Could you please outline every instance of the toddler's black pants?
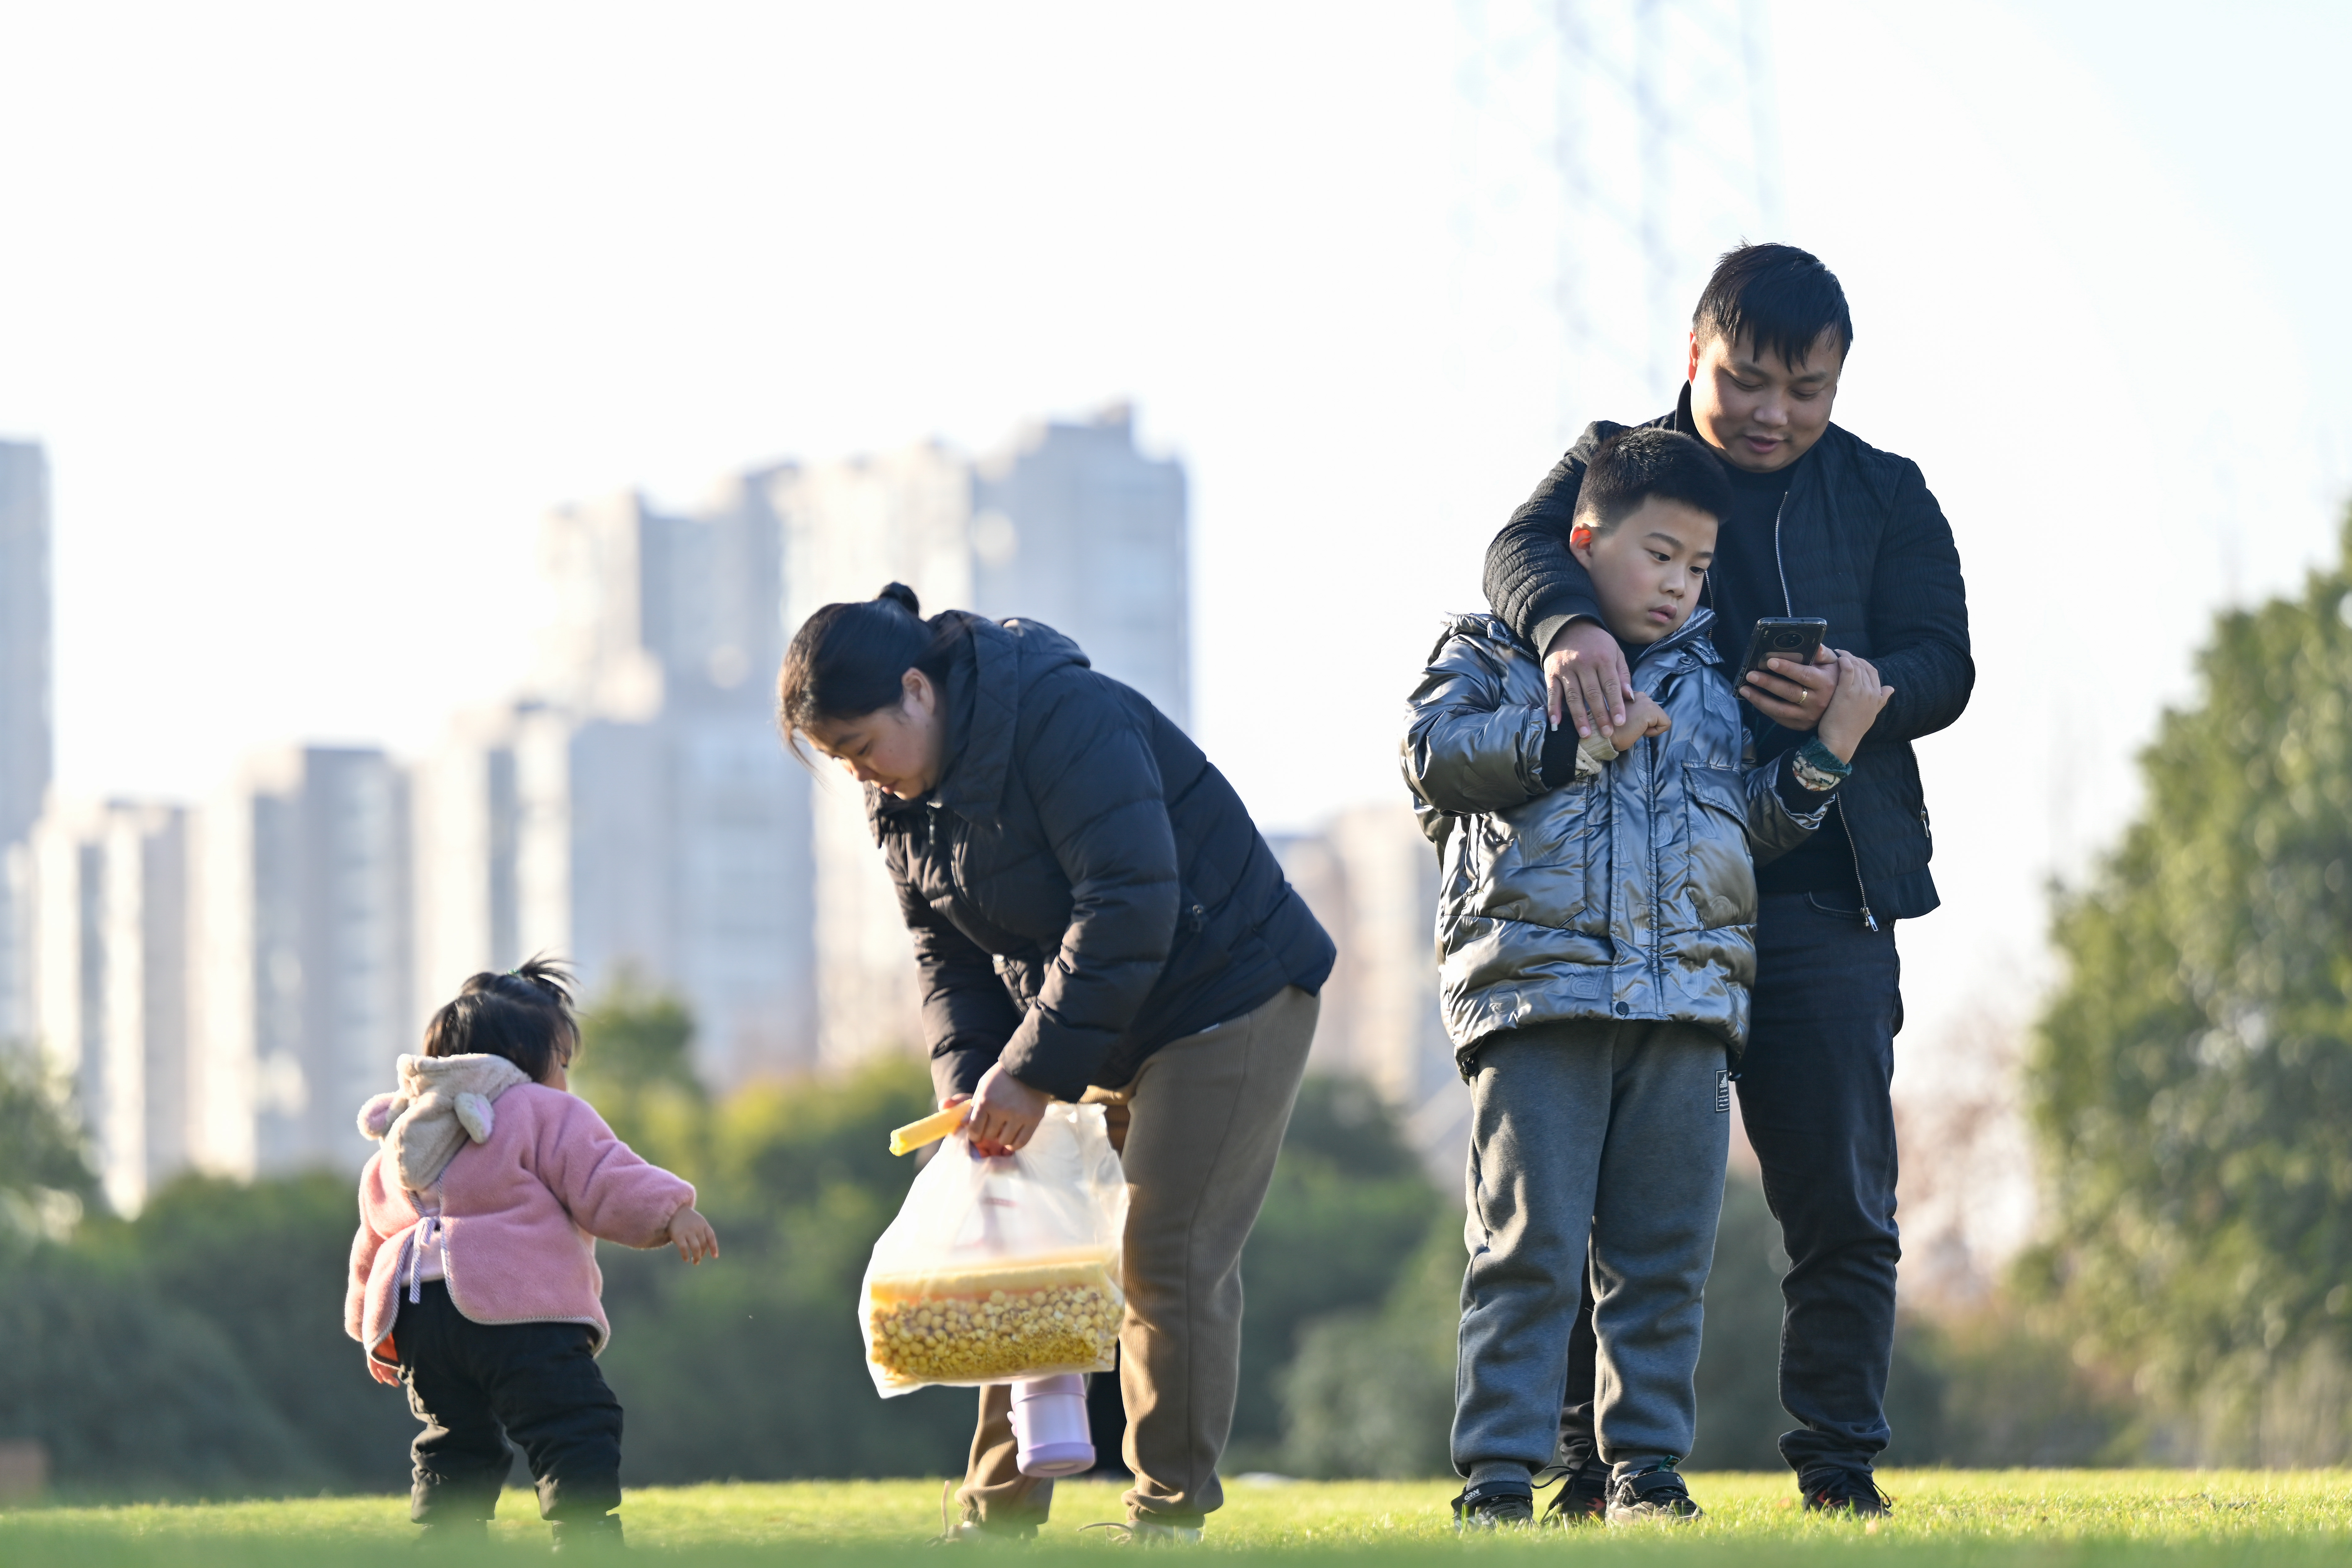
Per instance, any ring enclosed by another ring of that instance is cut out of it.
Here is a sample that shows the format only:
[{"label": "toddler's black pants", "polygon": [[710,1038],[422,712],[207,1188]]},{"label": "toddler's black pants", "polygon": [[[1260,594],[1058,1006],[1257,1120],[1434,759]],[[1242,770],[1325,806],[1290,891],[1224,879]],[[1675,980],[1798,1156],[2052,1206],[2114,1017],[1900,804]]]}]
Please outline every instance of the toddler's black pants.
[{"label": "toddler's black pants", "polygon": [[507,1438],[520,1444],[536,1480],[541,1517],[554,1521],[599,1519],[621,1504],[618,1473],[624,1413],[592,1356],[593,1329],[574,1323],[479,1324],[459,1314],[440,1280],[420,1286],[418,1301],[402,1301],[394,1335],[412,1411],[426,1426],[413,1444],[412,1519],[420,1523],[490,1519],[513,1458]]}]

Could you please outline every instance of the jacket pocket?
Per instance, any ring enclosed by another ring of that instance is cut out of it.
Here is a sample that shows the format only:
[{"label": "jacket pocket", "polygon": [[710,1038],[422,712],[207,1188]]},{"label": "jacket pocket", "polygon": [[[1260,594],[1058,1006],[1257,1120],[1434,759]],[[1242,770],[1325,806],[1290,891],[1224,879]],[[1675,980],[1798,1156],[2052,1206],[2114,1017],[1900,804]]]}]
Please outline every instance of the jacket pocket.
[{"label": "jacket pocket", "polygon": [[1684,770],[1685,816],[1682,859],[1685,868],[1683,907],[1694,930],[1750,925],[1756,919],[1757,893],[1753,861],[1747,839],[1747,805],[1744,778],[1738,770],[1690,763]]},{"label": "jacket pocket", "polygon": [[1489,826],[1495,837],[1491,860],[1486,869],[1488,910],[1507,917],[1566,930],[1599,931],[1606,925],[1606,898],[1593,872],[1606,865],[1606,848],[1593,840],[1607,820],[1601,781],[1589,780],[1553,791],[1494,816]]}]

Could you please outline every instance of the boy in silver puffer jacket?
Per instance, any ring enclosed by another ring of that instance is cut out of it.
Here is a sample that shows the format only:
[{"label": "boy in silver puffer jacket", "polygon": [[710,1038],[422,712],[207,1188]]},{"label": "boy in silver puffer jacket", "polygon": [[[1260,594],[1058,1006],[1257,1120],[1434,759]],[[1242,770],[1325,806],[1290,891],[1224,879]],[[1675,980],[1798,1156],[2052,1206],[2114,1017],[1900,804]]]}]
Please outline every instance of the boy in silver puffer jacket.
[{"label": "boy in silver puffer jacket", "polygon": [[1728,1065],[1746,1039],[1756,904],[1754,861],[1787,852],[1816,828],[1888,691],[1867,663],[1839,653],[1840,683],[1812,738],[1761,765],[1748,765],[1740,712],[1696,604],[1731,496],[1717,458],[1687,435],[1643,427],[1603,442],[1584,478],[1571,542],[1641,688],[1619,729],[1579,742],[1572,728],[1548,729],[1540,660],[1501,621],[1482,616],[1452,618],[1412,700],[1402,768],[1442,863],[1438,937],[1443,1014],[1475,1100],[1454,1462],[1467,1482],[1455,1515],[1475,1525],[1531,1521],[1533,1476],[1552,1465],[1569,1348],[1589,1246],[1600,1363],[1597,1485],[1610,1523],[1696,1516],[1675,1467],[1691,1447],[1703,1288],[1713,1253],[1727,1143]]}]

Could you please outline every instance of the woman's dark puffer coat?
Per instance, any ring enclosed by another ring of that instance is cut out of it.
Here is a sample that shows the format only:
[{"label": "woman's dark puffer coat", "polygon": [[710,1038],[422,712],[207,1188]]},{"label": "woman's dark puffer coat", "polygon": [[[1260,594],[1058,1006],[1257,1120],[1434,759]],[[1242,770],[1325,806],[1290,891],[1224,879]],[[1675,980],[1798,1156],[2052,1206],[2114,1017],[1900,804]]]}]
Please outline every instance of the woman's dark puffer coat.
[{"label": "woman's dark puffer coat", "polygon": [[1334,945],[1286,879],[1230,784],[1187,736],[1136,691],[1092,670],[1074,642],[1041,624],[950,612],[933,622],[963,627],[944,676],[949,750],[940,782],[928,796],[906,802],[868,788],[869,814],[915,939],[934,1081],[940,1094],[968,1093],[1000,1054],[1007,1072],[1029,1086],[1073,1101],[1090,1085],[1120,1088],[1160,1046],[1251,1011],[1290,984],[1318,991],[1335,962]]}]

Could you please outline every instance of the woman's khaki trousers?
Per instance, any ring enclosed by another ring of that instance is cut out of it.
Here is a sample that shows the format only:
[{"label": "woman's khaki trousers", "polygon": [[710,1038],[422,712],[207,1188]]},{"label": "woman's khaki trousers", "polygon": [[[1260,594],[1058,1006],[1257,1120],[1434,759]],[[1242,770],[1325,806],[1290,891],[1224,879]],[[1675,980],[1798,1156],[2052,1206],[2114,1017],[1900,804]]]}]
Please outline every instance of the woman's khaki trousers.
[{"label": "woman's khaki trousers", "polygon": [[[1317,996],[1290,986],[1248,1015],[1169,1044],[1147,1058],[1132,1081],[1119,1090],[1089,1090],[1087,1100],[1106,1104],[1111,1140],[1121,1153],[1130,1197],[1122,1265],[1128,1308],[1120,1336],[1120,1388],[1129,1420],[1123,1457],[1136,1481],[1124,1499],[1129,1520],[1193,1527],[1223,1503],[1216,1467],[1228,1437],[1237,1394],[1243,1310],[1241,1252],[1261,1208],[1306,1066],[1319,1005]],[[1010,1418],[1010,1384],[981,1389],[980,1415],[964,1486],[955,1494],[964,1520],[1015,1531],[1045,1519],[1054,1483],[1020,1475]]]}]

